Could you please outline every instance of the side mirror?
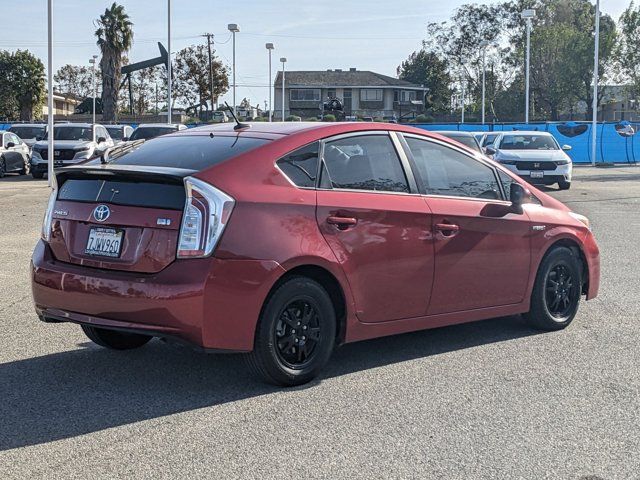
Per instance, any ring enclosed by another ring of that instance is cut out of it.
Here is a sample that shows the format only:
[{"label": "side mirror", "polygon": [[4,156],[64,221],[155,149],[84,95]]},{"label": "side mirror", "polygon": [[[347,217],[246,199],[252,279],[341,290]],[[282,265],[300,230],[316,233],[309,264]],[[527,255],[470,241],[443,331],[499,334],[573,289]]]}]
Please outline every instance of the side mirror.
[{"label": "side mirror", "polygon": [[124,142],[125,142],[129,140],[129,137],[125,136],[122,138],[123,143]]},{"label": "side mirror", "polygon": [[494,147],[490,146],[486,146],[485,149],[485,154],[488,155],[495,155],[496,151],[496,150]]},{"label": "side mirror", "polygon": [[104,137],[98,137],[97,142],[99,144],[105,142],[106,142],[106,138]]},{"label": "side mirror", "polygon": [[37,136],[35,137],[36,141],[42,141],[44,137],[42,136]]},{"label": "side mirror", "polygon": [[11,148],[15,147],[15,143],[13,142],[8,142],[6,148]]},{"label": "side mirror", "polygon": [[569,145],[566,144],[561,147],[563,151],[569,151],[573,148],[571,147],[573,146]]},{"label": "side mirror", "polygon": [[522,214],[522,206],[529,195],[528,190],[524,188],[521,184],[512,182],[510,186],[510,201],[512,205],[512,209],[514,213]]}]

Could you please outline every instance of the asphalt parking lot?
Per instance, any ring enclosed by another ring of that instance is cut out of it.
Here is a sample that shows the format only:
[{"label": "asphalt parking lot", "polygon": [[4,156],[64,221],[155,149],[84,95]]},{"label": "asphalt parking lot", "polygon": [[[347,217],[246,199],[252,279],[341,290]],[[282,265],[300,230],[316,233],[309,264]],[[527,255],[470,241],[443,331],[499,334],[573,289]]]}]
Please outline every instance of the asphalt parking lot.
[{"label": "asphalt parking lot", "polygon": [[77,326],[39,323],[32,309],[29,280],[29,259],[38,235],[48,192],[46,182],[8,176],[0,181],[0,478],[435,478],[618,479],[640,478],[640,300],[640,169],[631,166],[606,169],[578,168],[571,191],[547,191],[590,218],[603,255],[600,297],[582,305],[575,322],[565,331],[544,334],[530,329],[518,318],[504,318],[347,345],[337,351],[321,379],[301,388],[282,390],[262,385],[247,376],[238,356],[206,355],[155,341],[135,352],[110,352],[90,344]]}]

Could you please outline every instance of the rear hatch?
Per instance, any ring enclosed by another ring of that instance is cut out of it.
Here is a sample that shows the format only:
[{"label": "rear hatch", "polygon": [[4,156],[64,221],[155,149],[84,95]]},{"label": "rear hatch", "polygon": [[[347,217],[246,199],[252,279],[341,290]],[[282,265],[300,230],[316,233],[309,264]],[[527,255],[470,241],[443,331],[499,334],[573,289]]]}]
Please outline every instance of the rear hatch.
[{"label": "rear hatch", "polygon": [[104,269],[149,273],[158,272],[175,260],[181,222],[185,201],[184,177],[193,173],[193,170],[159,167],[107,166],[75,167],[57,173],[58,193],[52,216],[52,232],[49,244],[56,259],[62,262]]}]

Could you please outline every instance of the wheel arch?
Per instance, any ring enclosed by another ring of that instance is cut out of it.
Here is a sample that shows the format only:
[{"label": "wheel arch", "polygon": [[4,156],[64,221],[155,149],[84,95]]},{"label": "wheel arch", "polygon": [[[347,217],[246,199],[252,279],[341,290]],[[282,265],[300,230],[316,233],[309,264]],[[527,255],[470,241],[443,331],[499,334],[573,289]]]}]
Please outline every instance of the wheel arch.
[{"label": "wheel arch", "polygon": [[589,265],[586,258],[582,244],[576,237],[564,236],[549,243],[538,261],[536,270],[535,271],[535,276],[537,276],[538,271],[542,262],[550,252],[557,248],[562,247],[568,248],[576,254],[579,260],[581,268],[581,277],[582,281],[581,294],[587,294],[589,287]]},{"label": "wheel arch", "polygon": [[315,281],[325,288],[333,304],[336,315],[337,324],[336,333],[336,343],[340,344],[344,343],[346,336],[348,307],[347,306],[348,299],[341,283],[338,279],[329,269],[314,263],[302,263],[288,269],[274,282],[265,299],[260,314],[261,314],[269,300],[278,287],[288,279],[295,276],[303,276],[311,279]]}]

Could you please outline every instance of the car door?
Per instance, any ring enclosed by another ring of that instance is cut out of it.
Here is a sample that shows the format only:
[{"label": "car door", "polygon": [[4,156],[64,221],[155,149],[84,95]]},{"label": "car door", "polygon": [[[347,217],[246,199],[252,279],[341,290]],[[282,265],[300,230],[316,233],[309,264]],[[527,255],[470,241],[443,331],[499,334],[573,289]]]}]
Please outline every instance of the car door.
[{"label": "car door", "polygon": [[434,263],[431,236],[431,216],[427,205],[419,194],[404,154],[396,137],[384,130],[345,135],[331,138],[323,143],[320,186],[317,192],[317,220],[321,231],[344,271],[355,299],[357,317],[363,322],[380,322],[426,315],[432,284]]},{"label": "car door", "polygon": [[17,135],[12,133],[11,135],[15,144],[15,148],[16,152],[20,158],[17,159],[18,161],[17,169],[22,170],[27,163],[28,165],[29,159],[29,150],[27,145]]},{"label": "car door", "polygon": [[435,256],[434,284],[428,314],[440,314],[520,303],[525,298],[530,266],[530,221],[525,213],[513,213],[492,165],[452,145],[418,136],[404,135],[417,182],[432,213]]}]

